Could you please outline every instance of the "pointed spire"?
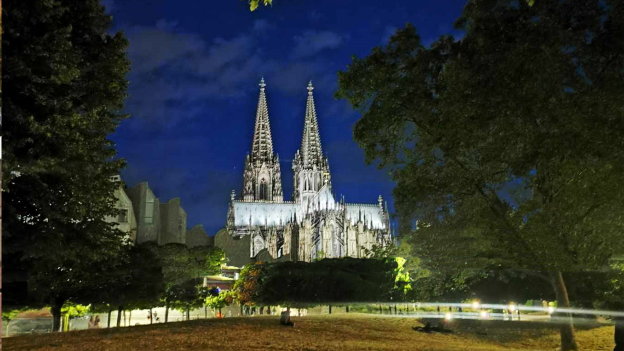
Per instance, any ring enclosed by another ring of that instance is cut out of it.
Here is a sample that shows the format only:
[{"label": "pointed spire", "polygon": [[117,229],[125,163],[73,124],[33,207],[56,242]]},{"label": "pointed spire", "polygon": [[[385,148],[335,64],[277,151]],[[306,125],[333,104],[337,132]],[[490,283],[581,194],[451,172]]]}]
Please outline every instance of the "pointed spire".
[{"label": "pointed spire", "polygon": [[251,158],[252,161],[267,161],[273,158],[273,147],[270,126],[268,108],[266,99],[265,89],[266,85],[263,77],[259,84],[260,88],[259,99],[257,109],[254,134],[253,138]]},{"label": "pointed spire", "polygon": [[313,94],[314,88],[311,81],[310,81],[307,88],[308,92],[308,96],[306,106],[305,119],[301,150],[302,159],[304,168],[310,168],[314,165],[320,167],[323,163],[323,159],[318,124],[315,108]]}]

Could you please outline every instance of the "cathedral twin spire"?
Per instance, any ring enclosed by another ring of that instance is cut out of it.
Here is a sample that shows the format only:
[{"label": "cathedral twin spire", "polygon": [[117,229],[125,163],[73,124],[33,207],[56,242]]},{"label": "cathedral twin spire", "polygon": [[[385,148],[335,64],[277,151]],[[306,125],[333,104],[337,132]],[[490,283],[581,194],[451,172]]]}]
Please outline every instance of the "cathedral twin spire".
[{"label": "cathedral twin spire", "polygon": [[269,161],[273,156],[273,145],[271,133],[265,89],[266,85],[263,77],[259,83],[260,89],[259,98],[256,115],[256,119],[253,139],[251,157],[251,161]]},{"label": "cathedral twin spire", "polygon": [[[282,202],[283,198],[278,155],[274,154],[265,89],[266,85],[263,77],[259,84],[260,88],[251,153],[248,155],[245,167],[243,196],[245,201],[265,201]],[[329,184],[329,172],[327,161],[323,156],[313,94],[313,88],[311,81],[307,88],[308,92],[301,148],[296,154],[293,162],[295,197],[302,193],[318,191],[323,184]]]},{"label": "cathedral twin spire", "polygon": [[263,78],[259,84],[260,90],[256,116],[254,134],[252,143],[251,154],[248,154],[245,166],[243,196],[244,201],[262,201],[283,202],[283,197],[279,157],[274,154],[265,89],[266,85]]},{"label": "cathedral twin spire", "polygon": [[304,128],[303,132],[301,148],[302,166],[305,168],[310,168],[316,165],[320,166],[323,162],[323,156],[322,152],[317,118],[315,108],[312,82],[310,81],[307,88],[308,92],[306,107]]}]

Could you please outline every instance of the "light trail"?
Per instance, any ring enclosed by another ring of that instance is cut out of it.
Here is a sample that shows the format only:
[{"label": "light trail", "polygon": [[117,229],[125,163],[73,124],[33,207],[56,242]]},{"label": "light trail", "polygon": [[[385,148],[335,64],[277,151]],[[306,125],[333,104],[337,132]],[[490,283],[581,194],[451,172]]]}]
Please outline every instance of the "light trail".
[{"label": "light trail", "polygon": [[[401,313],[396,316],[404,316],[415,315],[425,318],[466,319],[472,319],[533,320],[547,320],[560,321],[565,319],[569,315],[580,317],[587,316],[620,317],[624,317],[624,311],[602,310],[595,309],[547,307],[539,306],[527,306],[520,304],[511,303],[507,304],[497,304],[483,303],[475,301],[471,302],[359,302],[347,303],[343,302],[329,303],[324,303],[324,305],[341,306],[369,306],[370,312],[374,313],[377,308],[381,308],[381,315],[389,315],[386,312],[395,308]],[[522,312],[542,312],[545,314],[522,314]],[[441,309],[438,311],[424,311],[430,308]],[[489,311],[491,310],[500,310],[501,312]],[[455,311],[447,310],[454,307]],[[461,312],[457,310],[461,308]]]},{"label": "light trail", "polygon": [[[483,309],[516,310],[523,311],[544,312],[549,314],[562,313],[566,313],[576,315],[592,315],[601,316],[624,317],[624,311],[598,310],[593,309],[571,308],[548,307],[532,306],[527,306],[519,304],[514,304],[512,309],[510,304],[495,304],[479,303],[479,309]],[[425,303],[411,303],[418,306],[418,304],[422,307],[452,307],[466,309],[473,309],[473,303],[464,303],[430,302]],[[400,305],[400,303],[396,303],[396,305]]]}]

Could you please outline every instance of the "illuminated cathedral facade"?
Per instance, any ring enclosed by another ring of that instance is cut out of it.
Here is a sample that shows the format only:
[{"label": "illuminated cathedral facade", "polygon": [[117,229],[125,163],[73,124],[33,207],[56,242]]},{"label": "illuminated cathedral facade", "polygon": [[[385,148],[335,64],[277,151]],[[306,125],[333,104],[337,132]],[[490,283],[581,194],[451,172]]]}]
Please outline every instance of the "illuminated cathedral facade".
[{"label": "illuminated cathedral facade", "polygon": [[266,259],[284,259],[296,261],[310,261],[321,258],[354,257],[364,257],[374,246],[383,247],[391,243],[389,218],[387,207],[380,195],[376,204],[346,203],[343,198],[336,199],[333,192],[329,164],[322,150],[312,84],[308,84],[306,107],[301,146],[296,152],[292,163],[294,191],[291,201],[284,201],[279,156],[274,153],[266,95],[266,83],[261,80],[251,152],[246,156],[243,177],[243,189],[238,199],[232,190],[227,218],[226,234],[230,240],[240,240],[250,247],[248,253],[250,261],[262,256]]}]

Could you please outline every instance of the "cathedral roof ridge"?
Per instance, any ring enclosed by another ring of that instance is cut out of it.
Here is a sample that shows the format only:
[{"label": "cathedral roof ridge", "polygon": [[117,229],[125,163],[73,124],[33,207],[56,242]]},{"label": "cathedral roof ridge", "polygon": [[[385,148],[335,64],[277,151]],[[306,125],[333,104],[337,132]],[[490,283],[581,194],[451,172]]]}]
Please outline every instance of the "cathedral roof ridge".
[{"label": "cathedral roof ridge", "polygon": [[378,204],[364,203],[355,203],[345,202],[345,205],[359,206],[372,207],[379,207]]},{"label": "cathedral roof ridge", "polygon": [[236,199],[232,201],[232,203],[241,204],[248,204],[252,206],[273,205],[289,205],[296,204],[295,201],[281,201],[259,200],[254,200]]}]

